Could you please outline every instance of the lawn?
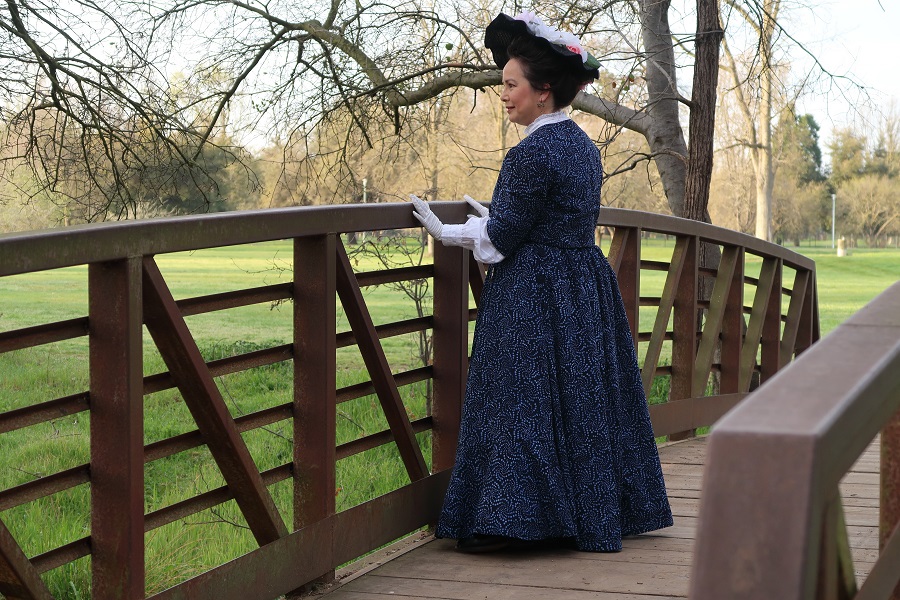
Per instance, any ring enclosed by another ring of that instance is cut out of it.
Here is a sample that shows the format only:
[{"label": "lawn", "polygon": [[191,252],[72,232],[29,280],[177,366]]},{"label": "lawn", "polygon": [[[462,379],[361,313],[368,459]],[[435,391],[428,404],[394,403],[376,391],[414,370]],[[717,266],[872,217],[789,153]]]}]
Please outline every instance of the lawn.
[{"label": "lawn", "polygon": [[[148,593],[162,589],[209,567],[249,551],[256,545],[233,501],[147,533]],[[176,299],[287,281],[292,252],[289,243],[279,242],[156,257]],[[88,367],[84,338],[0,355],[0,413],[87,389]],[[900,277],[900,251],[855,249],[851,256],[838,258],[830,248],[803,247],[799,250],[816,260],[822,333],[827,333]],[[0,491],[88,461],[89,413],[81,413],[0,436]],[[87,268],[82,267],[4,278],[0,284],[0,332],[85,315],[87,311]],[[291,303],[254,306],[187,318],[187,322],[207,360],[291,341],[292,307]],[[89,534],[89,487],[83,485],[1,512],[0,516],[30,557]],[[148,512],[224,484],[205,446],[146,465],[145,504]],[[408,482],[398,454],[390,445],[340,461],[336,494],[339,509],[352,506]],[[291,365],[283,362],[216,379],[224,398],[235,416],[291,401]],[[145,443],[150,443],[196,428],[177,390],[166,390],[145,397]],[[284,421],[243,435],[259,469],[268,469],[291,461],[291,422]],[[387,428],[376,398],[367,396],[338,406],[338,444]],[[402,294],[385,286],[363,290],[375,324],[416,317],[416,306]],[[83,559],[44,575],[56,598],[89,598],[89,559]],[[385,352],[394,372],[419,366],[413,334],[384,340]],[[338,351],[338,387],[368,379],[355,347]],[[423,383],[400,388],[409,414],[415,419],[425,413]],[[289,480],[269,488],[287,524],[291,527],[292,487]],[[660,239],[646,242],[641,252],[647,260],[668,260],[674,244]],[[650,272],[642,280],[642,295],[660,295],[665,273]],[[163,363],[145,334],[145,374],[163,371]],[[641,309],[641,331],[652,327],[653,308]],[[430,463],[430,436],[422,434],[419,441]],[[338,331],[348,329],[338,302]],[[355,267],[361,271],[377,268],[364,260]]]}]

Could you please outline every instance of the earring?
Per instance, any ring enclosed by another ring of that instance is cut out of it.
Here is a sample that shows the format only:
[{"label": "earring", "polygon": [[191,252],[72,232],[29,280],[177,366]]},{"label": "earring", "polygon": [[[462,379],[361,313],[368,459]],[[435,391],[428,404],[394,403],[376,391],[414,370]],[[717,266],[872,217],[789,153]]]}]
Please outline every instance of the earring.
[{"label": "earring", "polygon": [[544,101],[539,101],[537,104],[537,105],[539,108],[543,108],[545,105]]}]

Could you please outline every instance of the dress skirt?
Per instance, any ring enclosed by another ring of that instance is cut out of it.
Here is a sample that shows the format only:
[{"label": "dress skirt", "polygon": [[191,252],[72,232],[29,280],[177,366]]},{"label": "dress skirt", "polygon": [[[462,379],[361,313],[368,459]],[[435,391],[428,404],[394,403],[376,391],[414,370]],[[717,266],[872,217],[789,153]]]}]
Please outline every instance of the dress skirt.
[{"label": "dress skirt", "polygon": [[475,534],[499,535],[525,540],[573,538],[579,549],[589,551],[619,551],[623,537],[671,526],[672,518],[631,334],[613,270],[597,246],[570,248],[527,242],[518,251],[489,270],[480,301],[455,464],[436,533],[438,537],[463,538]]}]

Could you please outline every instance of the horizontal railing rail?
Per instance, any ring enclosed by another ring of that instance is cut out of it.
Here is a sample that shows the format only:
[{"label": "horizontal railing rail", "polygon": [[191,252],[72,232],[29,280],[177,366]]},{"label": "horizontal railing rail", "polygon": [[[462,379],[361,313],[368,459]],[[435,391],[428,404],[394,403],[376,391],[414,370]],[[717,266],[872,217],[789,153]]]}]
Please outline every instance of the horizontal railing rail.
[{"label": "horizontal railing rail", "polygon": [[[694,599],[744,599],[797,600],[819,598],[874,600],[900,600],[900,393],[900,283],[896,283],[836,329],[719,423],[710,437],[704,479],[690,596]],[[864,582],[857,584],[844,516],[840,481],[881,431],[880,554]]]},{"label": "horizontal railing rail", "polygon": [[[21,598],[51,597],[41,574],[90,556],[93,598],[146,598],[145,533],[228,502],[235,502],[259,548],[155,594],[151,598],[275,598],[332,573],[337,566],[435,521],[454,458],[469,349],[469,325],[476,315],[485,271],[466,250],[436,246],[432,263],[355,273],[340,234],[418,228],[407,203],[283,209],[92,225],[0,236],[0,278],[86,265],[89,314],[0,332],[0,355],[86,339],[89,388],[0,412],[0,435],[27,435],[31,427],[87,412],[90,416],[90,459],[0,491],[0,593]],[[683,437],[708,426],[819,337],[814,262],[789,250],[711,225],[634,211],[603,209],[599,225],[614,231],[608,249],[630,320],[657,436]],[[292,239],[293,253],[288,282],[176,299],[156,260],[165,254]],[[291,301],[291,341],[206,361],[184,319],[231,309]],[[22,524],[9,522],[8,513],[85,485],[90,485],[89,529],[59,546],[26,554],[15,538]],[[388,444],[397,449],[408,484],[342,512],[335,509],[336,467],[341,460]],[[165,506],[144,507],[145,470],[158,461],[203,447],[213,456],[223,483]],[[292,362],[292,399],[246,414],[232,415],[216,384],[216,377]],[[434,302],[431,314],[374,324],[362,287],[430,280]],[[194,429],[145,443],[143,433],[144,396],[177,388],[195,423]],[[374,395],[389,427],[338,443],[335,420],[339,404]],[[243,437],[284,421],[293,424],[292,460],[258,470]],[[393,372],[381,341],[417,331],[432,333],[434,354],[430,365]],[[370,379],[338,387],[335,370],[338,349],[356,346]],[[399,388],[429,381],[434,394],[430,414],[410,416]],[[435,211],[445,222],[463,222],[466,214],[464,202],[434,203]],[[151,340],[166,366],[163,372],[145,374],[143,349]],[[289,480],[294,488],[291,511],[275,505],[270,489]],[[715,245],[722,257],[718,266],[700,267],[701,244]],[[672,237],[672,248],[644,247],[649,233]],[[431,465],[426,460],[417,435],[430,431]],[[336,297],[350,328],[337,332]],[[699,297],[705,281],[711,297]]]}]

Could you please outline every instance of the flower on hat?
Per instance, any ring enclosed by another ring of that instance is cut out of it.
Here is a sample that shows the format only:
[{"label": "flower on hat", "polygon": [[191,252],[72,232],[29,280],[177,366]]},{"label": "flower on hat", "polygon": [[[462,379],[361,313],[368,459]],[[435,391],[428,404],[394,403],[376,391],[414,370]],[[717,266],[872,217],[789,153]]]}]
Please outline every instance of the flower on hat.
[{"label": "flower on hat", "polygon": [[553,44],[564,46],[572,53],[580,55],[583,63],[588,62],[588,53],[583,47],[578,37],[571,33],[558,30],[546,24],[533,12],[527,11],[522,13],[512,18],[525,23],[528,30],[531,34],[544,39]]}]

